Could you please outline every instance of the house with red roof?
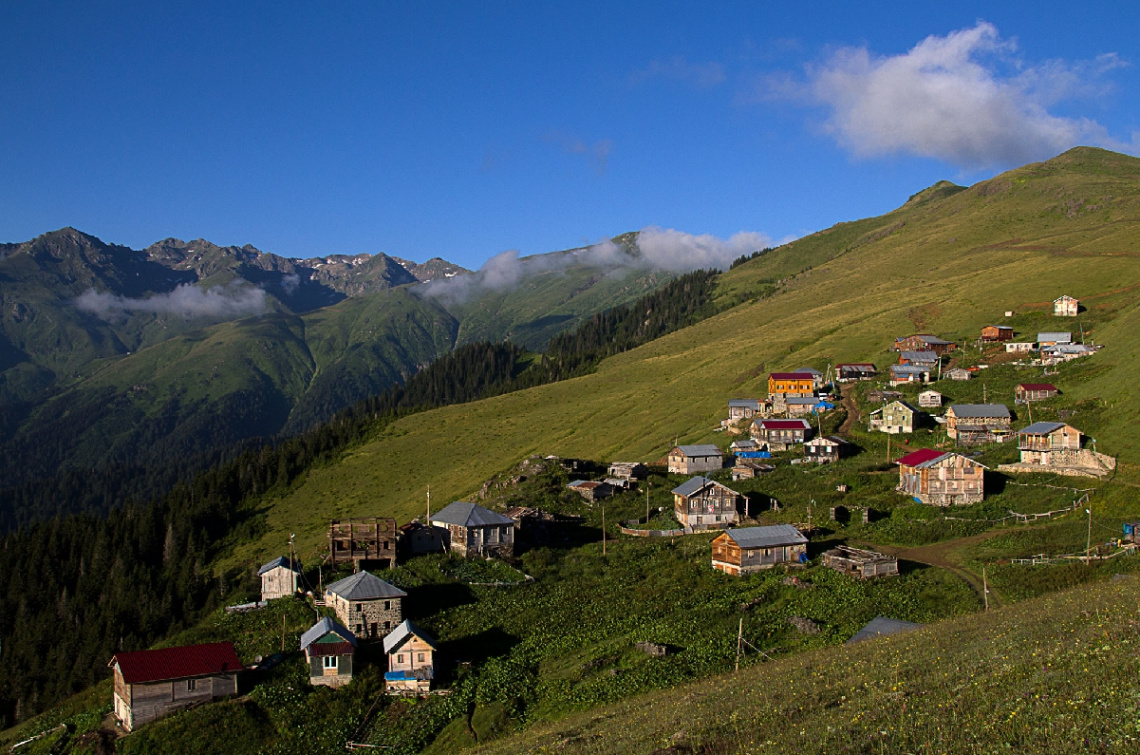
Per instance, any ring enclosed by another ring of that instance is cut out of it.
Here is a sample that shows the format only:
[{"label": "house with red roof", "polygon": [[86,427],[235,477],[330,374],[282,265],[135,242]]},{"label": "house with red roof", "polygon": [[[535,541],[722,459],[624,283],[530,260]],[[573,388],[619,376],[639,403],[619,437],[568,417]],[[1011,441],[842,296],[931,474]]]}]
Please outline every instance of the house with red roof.
[{"label": "house with red roof", "polygon": [[811,438],[813,431],[812,425],[806,419],[798,418],[796,419],[758,419],[753,421],[751,428],[751,436],[764,446],[763,450],[772,451],[784,451]]},{"label": "house with red roof", "polygon": [[935,449],[921,449],[897,459],[900,475],[897,490],[911,496],[920,503],[943,506],[977,503],[984,499],[984,476],[985,466],[974,460],[956,453],[943,452]]},{"label": "house with red roof", "polygon": [[781,397],[785,398],[796,397],[810,397],[815,395],[816,385],[816,376],[809,372],[792,372],[786,373],[774,372],[769,375],[768,386],[768,394],[770,398]]},{"label": "house with red roof", "polygon": [[237,693],[237,676],[242,667],[231,641],[217,643],[118,653],[113,656],[108,665],[113,671],[113,710],[116,718],[127,732],[182,708]]}]

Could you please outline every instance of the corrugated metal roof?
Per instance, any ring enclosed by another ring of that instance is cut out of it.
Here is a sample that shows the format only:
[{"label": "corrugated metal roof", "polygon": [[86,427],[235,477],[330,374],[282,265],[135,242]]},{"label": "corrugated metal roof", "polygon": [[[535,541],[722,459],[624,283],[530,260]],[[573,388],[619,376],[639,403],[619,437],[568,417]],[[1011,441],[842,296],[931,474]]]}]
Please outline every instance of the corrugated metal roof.
[{"label": "corrugated metal roof", "polygon": [[809,367],[803,367],[797,368],[794,372],[797,374],[809,374],[815,377],[822,377],[823,373],[819,371]]},{"label": "corrugated metal roof", "polygon": [[308,630],[302,634],[299,648],[303,651],[316,641],[331,633],[335,634],[353,647],[357,644],[354,635],[341,625],[328,617],[324,617]]},{"label": "corrugated metal roof", "polygon": [[294,571],[300,572],[300,564],[283,556],[267,563],[260,567],[258,574],[260,576],[279,567],[283,567],[289,569],[291,564]]},{"label": "corrugated metal roof", "polygon": [[1017,386],[1026,391],[1057,391],[1058,389],[1053,384],[1036,384],[1024,383]]},{"label": "corrugated metal roof", "polygon": [[1059,343],[1070,343],[1072,336],[1070,332],[1039,332],[1037,335],[1037,342],[1047,341]]},{"label": "corrugated metal roof", "polygon": [[950,454],[934,449],[921,449],[904,456],[895,462],[901,466],[907,466],[912,467],[927,463],[941,458]]},{"label": "corrugated metal roof", "polygon": [[778,380],[814,380],[812,373],[792,372],[785,373],[781,372],[770,373],[770,378]]},{"label": "corrugated metal roof", "polygon": [[332,593],[348,600],[365,600],[406,597],[406,593],[366,571],[361,571],[348,577],[328,585],[325,589],[325,593]]},{"label": "corrugated metal roof", "polygon": [[1046,435],[1066,426],[1065,423],[1055,422],[1036,422],[1018,431],[1020,434],[1041,435]]},{"label": "corrugated metal roof", "polygon": [[880,636],[909,631],[921,628],[922,624],[889,618],[879,615],[848,640],[846,644],[852,644]]},{"label": "corrugated metal roof", "polygon": [[1002,404],[953,404],[950,408],[956,417],[973,418],[1010,418],[1011,416],[1008,408]]},{"label": "corrugated metal roof", "polygon": [[744,528],[728,529],[724,531],[740,548],[770,547],[808,543],[808,539],[793,526],[786,524],[763,526]]},{"label": "corrugated metal roof", "polygon": [[760,404],[759,400],[753,399],[733,399],[728,402],[728,407],[740,407],[758,409]]},{"label": "corrugated metal roof", "polygon": [[726,486],[708,478],[701,476],[695,476],[671,491],[674,494],[689,497],[695,494],[708,485],[716,485],[736,493]]},{"label": "corrugated metal roof", "polygon": [[763,419],[759,420],[755,420],[753,424],[764,429],[811,429],[811,425],[807,420],[801,419]]},{"label": "corrugated metal roof", "polygon": [[124,681],[129,684],[144,683],[210,675],[241,670],[242,666],[231,641],[217,643],[118,653],[111,660],[111,664],[117,664]]},{"label": "corrugated metal roof", "polygon": [[385,653],[390,653],[400,645],[402,644],[404,640],[411,636],[417,637],[430,646],[435,651],[437,648],[433,638],[409,620],[404,620],[401,624],[384,638],[383,645]]},{"label": "corrugated metal roof", "polygon": [[891,365],[890,371],[895,374],[929,374],[931,370],[929,367],[916,365]]},{"label": "corrugated metal roof", "polygon": [[677,447],[685,457],[721,456],[724,455],[717,446],[713,444],[696,444],[694,445],[681,445]]},{"label": "corrugated metal roof", "polygon": [[468,502],[453,502],[438,513],[432,515],[430,521],[434,523],[441,523],[467,527],[514,524],[512,520],[503,515],[476,504]]},{"label": "corrugated metal roof", "polygon": [[938,360],[938,355],[932,351],[901,351],[901,357],[910,361],[928,361],[933,362]]}]

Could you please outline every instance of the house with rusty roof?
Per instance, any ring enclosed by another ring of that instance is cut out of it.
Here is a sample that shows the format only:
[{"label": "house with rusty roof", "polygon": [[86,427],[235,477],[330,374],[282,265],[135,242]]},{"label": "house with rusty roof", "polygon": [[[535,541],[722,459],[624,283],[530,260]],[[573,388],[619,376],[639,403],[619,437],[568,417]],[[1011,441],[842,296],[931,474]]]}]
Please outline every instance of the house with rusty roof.
[{"label": "house with rusty roof", "polygon": [[116,653],[107,665],[113,670],[113,714],[125,731],[130,732],[142,725],[186,707],[238,693],[237,678],[242,667],[232,643],[226,642]]},{"label": "house with rusty roof", "polygon": [[771,568],[777,565],[797,566],[807,563],[807,538],[791,524],[729,529],[714,538],[711,544],[712,552],[712,568],[729,575],[742,576]]},{"label": "house with rusty roof", "polygon": [[959,454],[944,452],[934,449],[920,449],[897,460],[900,476],[897,490],[911,496],[920,503],[942,506],[962,505],[980,502],[984,499],[984,472],[987,468],[979,462]]},{"label": "house with rusty roof", "polygon": [[304,654],[309,667],[309,680],[311,685],[338,688],[352,680],[354,656],[357,645],[356,637],[344,627],[330,618],[324,617],[301,635],[300,648]]},{"label": "house with rusty roof", "polygon": [[590,502],[596,502],[612,496],[614,492],[614,487],[610,484],[604,481],[574,480],[566,486],[571,490],[581,495],[586,500]]}]

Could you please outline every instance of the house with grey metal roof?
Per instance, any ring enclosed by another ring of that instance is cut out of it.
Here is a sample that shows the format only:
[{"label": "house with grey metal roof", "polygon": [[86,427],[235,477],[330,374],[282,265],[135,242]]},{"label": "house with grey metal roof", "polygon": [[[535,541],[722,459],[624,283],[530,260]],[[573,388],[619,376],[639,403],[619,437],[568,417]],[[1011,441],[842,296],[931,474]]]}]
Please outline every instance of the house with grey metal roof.
[{"label": "house with grey metal roof", "polygon": [[930,367],[934,367],[939,361],[939,357],[935,352],[927,350],[918,350],[916,351],[909,350],[900,352],[899,361],[899,365],[910,365]]},{"label": "house with grey metal roof", "polygon": [[947,436],[955,440],[958,445],[974,445],[993,442],[1001,442],[1010,436],[1012,419],[1009,409],[1003,404],[952,404],[945,414]]},{"label": "house with grey metal roof", "polygon": [[911,383],[926,383],[930,381],[930,376],[931,370],[929,366],[908,364],[906,365],[890,365],[890,386],[896,386]]},{"label": "house with grey metal roof", "polygon": [[793,566],[807,563],[807,538],[791,525],[778,525],[728,529],[712,541],[712,569],[734,576],[742,576],[771,568],[779,564]]},{"label": "house with grey metal roof", "polygon": [[282,556],[261,566],[258,572],[261,583],[261,599],[265,601],[293,595],[297,592],[300,569],[300,564],[286,557]]},{"label": "house with grey metal roof", "polygon": [[354,654],[357,644],[356,637],[344,627],[325,616],[301,636],[300,646],[309,666],[310,683],[319,686],[339,687],[352,681]]},{"label": "house with grey metal roof", "polygon": [[364,570],[326,586],[325,591],[325,604],[332,607],[341,623],[360,639],[380,639],[403,620],[402,601],[407,596],[405,592]]},{"label": "house with grey metal roof", "polygon": [[385,685],[388,693],[406,695],[427,693],[434,677],[434,655],[437,650],[436,644],[432,637],[409,620],[406,620],[384,640],[383,647],[388,659],[388,670],[385,674]]},{"label": "house with grey metal roof", "polygon": [[731,421],[750,418],[761,411],[761,401],[756,399],[733,399],[728,401],[728,419]]},{"label": "house with grey metal roof", "polygon": [[1098,452],[1094,449],[1082,449],[1082,432],[1066,423],[1041,421],[1017,431],[1020,463],[999,465],[999,472],[1050,472],[1058,474],[1094,477],[1103,477],[1115,469],[1116,463],[1114,458]]},{"label": "house with grey metal roof", "polygon": [[890,618],[882,616],[877,616],[844,644],[853,644],[881,636],[911,631],[921,628],[925,625]]},{"label": "house with grey metal roof", "polygon": [[688,530],[721,529],[735,524],[738,520],[737,506],[741,496],[735,491],[722,484],[702,476],[695,476],[673,490],[676,518]]},{"label": "house with grey metal roof", "polygon": [[1037,342],[1040,347],[1046,347],[1072,343],[1072,336],[1071,332],[1039,332],[1037,335]]},{"label": "house with grey metal roof", "polygon": [[692,474],[721,469],[723,465],[723,453],[715,444],[695,444],[693,445],[679,445],[671,449],[668,455],[668,472],[678,474]]},{"label": "house with grey metal roof", "polygon": [[430,517],[430,523],[448,530],[449,550],[464,556],[490,557],[495,556],[508,557],[513,555],[515,539],[515,521],[506,516],[470,502],[454,502]]}]

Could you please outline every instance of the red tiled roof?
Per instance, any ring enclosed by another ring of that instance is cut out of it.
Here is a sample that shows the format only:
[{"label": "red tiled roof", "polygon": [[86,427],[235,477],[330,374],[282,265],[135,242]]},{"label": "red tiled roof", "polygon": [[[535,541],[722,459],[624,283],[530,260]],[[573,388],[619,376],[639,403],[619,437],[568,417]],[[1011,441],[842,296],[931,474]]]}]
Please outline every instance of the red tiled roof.
[{"label": "red tiled roof", "polygon": [[814,380],[814,376],[810,373],[770,373],[770,379],[783,380]]},{"label": "red tiled roof", "polygon": [[901,466],[907,466],[912,467],[935,459],[947,453],[934,449],[920,449],[901,458],[895,462]]},{"label": "red tiled roof", "polygon": [[1019,388],[1026,391],[1057,391],[1058,389],[1053,384],[1019,384]]},{"label": "red tiled roof", "polygon": [[243,668],[231,641],[217,643],[119,653],[112,657],[111,664],[117,663],[124,680],[127,684],[133,684],[202,676],[224,672],[234,672]]}]

